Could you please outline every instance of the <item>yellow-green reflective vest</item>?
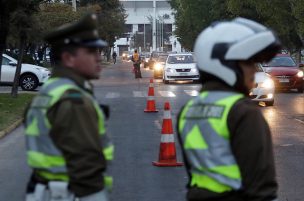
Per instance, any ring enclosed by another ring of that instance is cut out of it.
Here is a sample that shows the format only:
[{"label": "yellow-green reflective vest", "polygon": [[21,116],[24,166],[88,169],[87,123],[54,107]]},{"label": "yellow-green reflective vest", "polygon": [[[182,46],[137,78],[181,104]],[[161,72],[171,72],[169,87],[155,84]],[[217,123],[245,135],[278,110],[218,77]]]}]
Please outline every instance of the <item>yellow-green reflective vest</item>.
[{"label": "yellow-green reflective vest", "polygon": [[241,178],[240,171],[230,147],[230,135],[227,123],[227,119],[229,112],[234,104],[244,96],[241,94],[230,92],[217,91],[211,92],[202,92],[199,96],[188,102],[182,111],[179,120],[179,133],[180,133],[184,151],[191,168],[190,170],[191,176],[190,186],[207,189],[207,190],[218,193],[222,193],[228,191],[237,190],[241,188]]},{"label": "yellow-green reflective vest", "polygon": [[[27,151],[27,160],[30,167],[34,168],[38,175],[50,181],[54,180],[69,181],[69,178],[67,173],[66,162],[60,151],[54,144],[49,135],[50,130],[52,126],[48,120],[46,113],[62,96],[67,90],[73,89],[78,91],[83,95],[91,99],[98,115],[98,122],[100,138],[103,149],[102,151],[106,160],[109,161],[113,160],[114,147],[106,133],[104,116],[103,112],[100,108],[98,102],[87,92],[76,85],[72,80],[64,78],[51,78],[43,86],[36,97],[33,100],[31,104],[26,117],[25,128]],[[111,176],[104,176],[104,183],[107,188],[111,188],[113,180]]]}]

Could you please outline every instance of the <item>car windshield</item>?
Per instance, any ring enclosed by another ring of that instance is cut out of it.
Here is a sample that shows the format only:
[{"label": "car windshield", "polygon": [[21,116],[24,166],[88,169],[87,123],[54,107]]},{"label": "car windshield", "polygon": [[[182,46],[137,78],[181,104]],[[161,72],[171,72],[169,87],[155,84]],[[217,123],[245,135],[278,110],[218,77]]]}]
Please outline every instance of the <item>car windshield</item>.
[{"label": "car windshield", "polygon": [[159,56],[157,59],[158,62],[165,62],[167,60],[167,56]]},{"label": "car windshield", "polygon": [[266,67],[296,67],[296,64],[295,63],[291,57],[281,56],[282,57],[278,56],[274,58],[268,63],[264,63],[263,66]]},{"label": "car windshield", "polygon": [[192,55],[178,55],[174,56],[169,56],[168,61],[169,64],[179,64],[179,63],[181,64],[194,63],[194,60]]}]

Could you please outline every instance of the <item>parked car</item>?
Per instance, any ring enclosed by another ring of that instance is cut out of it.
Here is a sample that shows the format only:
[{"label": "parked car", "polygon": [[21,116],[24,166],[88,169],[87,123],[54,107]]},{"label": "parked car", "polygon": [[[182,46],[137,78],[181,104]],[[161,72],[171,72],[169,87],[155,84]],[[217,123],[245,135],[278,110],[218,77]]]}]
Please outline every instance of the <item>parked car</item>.
[{"label": "parked car", "polygon": [[155,61],[153,68],[154,72],[153,74],[155,79],[159,78],[162,79],[163,77],[163,73],[166,63],[167,57],[169,56],[165,55],[159,55],[159,56]]},{"label": "parked car", "polygon": [[165,65],[163,77],[163,82],[168,85],[169,81],[185,80],[191,80],[195,81],[199,80],[200,77],[199,72],[196,67],[196,63],[195,63],[193,55],[190,53],[183,53],[181,54],[169,54]]},{"label": "parked car", "polygon": [[299,93],[303,93],[304,88],[303,71],[301,71],[299,67],[294,61],[288,54],[277,54],[269,63],[265,63],[264,62],[263,67],[265,70],[265,72],[270,74],[274,80],[276,89],[297,89]]},{"label": "parked car", "polygon": [[249,93],[251,99],[254,101],[260,102],[264,102],[266,106],[273,106],[274,104],[274,97],[275,87],[274,82],[269,74],[265,73],[264,69],[263,69],[261,64],[258,64],[256,68],[257,70],[257,72],[255,74],[255,87],[251,90],[250,95]]},{"label": "parked car", "polygon": [[[29,64],[22,64],[20,78],[19,83],[22,89],[28,91],[34,90],[40,85],[41,85],[48,80],[51,74],[51,72],[46,68],[35,65]],[[2,58],[1,79],[0,85],[12,85],[14,80],[16,69],[17,64],[17,60],[3,53]]]}]

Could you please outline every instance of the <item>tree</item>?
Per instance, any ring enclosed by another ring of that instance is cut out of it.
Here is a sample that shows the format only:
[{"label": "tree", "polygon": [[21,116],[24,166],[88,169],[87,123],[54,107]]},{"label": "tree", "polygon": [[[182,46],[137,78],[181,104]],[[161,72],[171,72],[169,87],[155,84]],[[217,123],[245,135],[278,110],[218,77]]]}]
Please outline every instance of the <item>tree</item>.
[{"label": "tree", "polygon": [[175,16],[177,29],[175,33],[178,37],[181,44],[189,50],[193,50],[193,44],[199,32],[207,26],[213,21],[218,20],[229,19],[240,16],[248,18],[259,22],[271,28],[277,32],[285,47],[291,52],[298,51],[303,47],[304,21],[304,0],[287,0],[285,1],[279,0],[268,1],[242,0],[173,0],[169,2],[175,11]]},{"label": "tree", "polygon": [[122,5],[119,1],[120,0],[82,0],[80,5],[83,6],[87,6],[89,5],[94,6],[98,5],[99,9],[96,10],[99,20],[99,31],[101,38],[107,41],[109,45],[105,50],[107,56],[107,60],[109,60],[111,56],[110,54],[110,50],[114,45],[115,40],[116,42],[116,38],[122,35],[124,31],[124,27],[126,16],[125,11]]},{"label": "tree", "polygon": [[[2,55],[6,46],[7,38],[10,33],[19,33],[20,41],[25,42],[25,37],[27,33],[28,28],[33,25],[30,21],[31,16],[37,9],[37,5],[42,1],[40,0],[0,0],[0,57],[0,82],[1,80],[1,73],[2,59]],[[18,71],[20,75],[21,64],[19,67],[19,70],[17,67],[16,74],[18,78]],[[22,59],[23,49],[19,51],[21,56],[18,58]],[[10,32],[13,29],[20,31],[14,32]],[[13,90],[12,94],[16,95]],[[22,62],[20,59],[18,63]]]},{"label": "tree", "polygon": [[176,29],[175,33],[183,46],[188,50],[192,50],[194,45],[195,39],[202,29],[210,24],[213,18],[210,14],[210,10],[212,9],[211,5],[213,0],[173,0],[169,2],[173,8],[176,12],[174,12],[176,23]]},{"label": "tree", "polygon": [[11,30],[10,35],[15,37],[19,39],[19,48],[18,63],[16,69],[13,86],[12,89],[11,93],[12,97],[17,97],[21,68],[21,63],[22,65],[24,51],[27,40],[27,36],[31,34],[31,29],[33,26],[33,12],[37,12],[39,3],[39,1],[22,1],[17,5],[19,5],[16,9],[11,15],[11,20],[10,22],[11,26]]}]

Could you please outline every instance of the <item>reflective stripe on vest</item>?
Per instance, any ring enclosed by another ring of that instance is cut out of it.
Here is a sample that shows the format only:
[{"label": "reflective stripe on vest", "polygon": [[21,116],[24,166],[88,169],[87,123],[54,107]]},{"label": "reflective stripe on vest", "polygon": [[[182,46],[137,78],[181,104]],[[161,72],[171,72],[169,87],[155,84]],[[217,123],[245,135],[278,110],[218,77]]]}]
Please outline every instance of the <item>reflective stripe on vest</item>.
[{"label": "reflective stripe on vest", "polygon": [[236,190],[241,188],[241,177],[239,168],[232,153],[229,140],[230,135],[227,123],[228,115],[232,107],[244,95],[230,92],[203,92],[197,97],[187,103],[180,116],[179,123],[179,130],[188,162],[189,161],[191,168],[191,186],[195,186],[219,193],[235,189]]},{"label": "reflective stripe on vest", "polygon": [[[54,144],[49,135],[50,129],[52,127],[46,116],[47,111],[58,101],[67,90],[73,89],[78,91],[82,94],[91,99],[93,103],[98,116],[98,123],[100,138],[102,144],[104,156],[106,160],[112,160],[113,158],[114,147],[106,133],[104,122],[104,115],[97,102],[90,94],[79,87],[71,80],[62,78],[52,78],[45,83],[39,93],[32,102],[27,114],[25,131],[26,135],[27,152],[28,164],[35,169],[40,176],[49,180],[59,180],[68,181],[69,179],[67,175],[66,163],[61,153]],[[104,176],[105,184],[110,184],[112,180],[109,176]]]}]

